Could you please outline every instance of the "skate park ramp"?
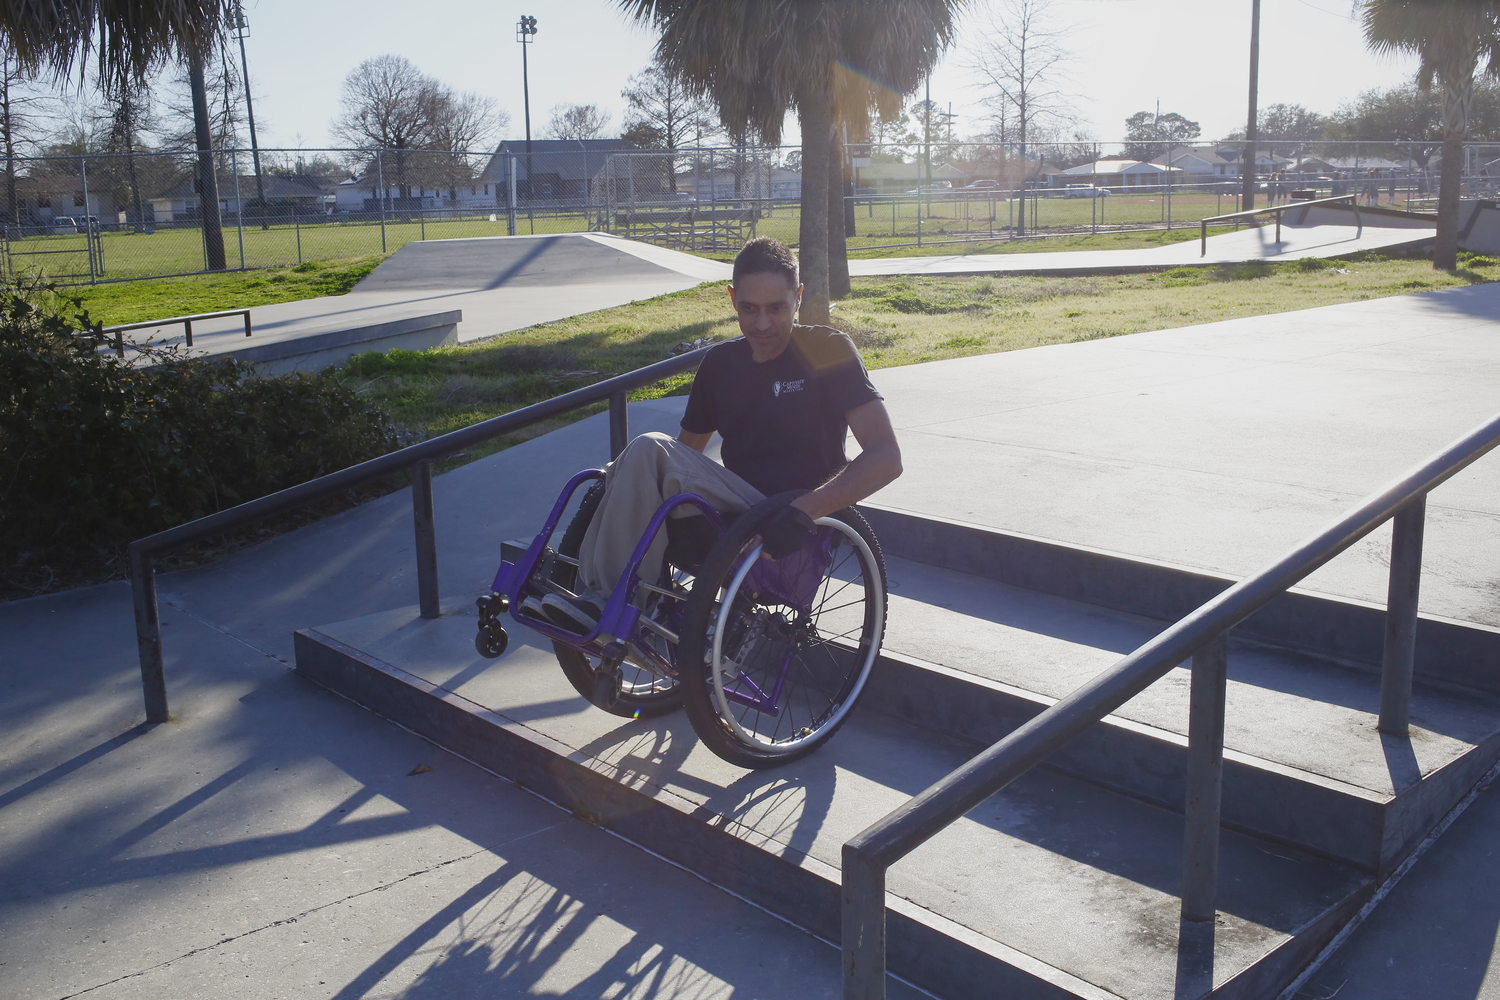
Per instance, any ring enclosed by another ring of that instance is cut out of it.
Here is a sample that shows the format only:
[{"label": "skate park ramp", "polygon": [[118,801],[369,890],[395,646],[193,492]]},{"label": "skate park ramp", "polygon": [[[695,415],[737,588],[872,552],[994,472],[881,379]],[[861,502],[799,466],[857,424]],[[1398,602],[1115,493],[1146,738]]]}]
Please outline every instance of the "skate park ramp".
[{"label": "skate park ramp", "polygon": [[1285,212],[1279,240],[1275,223],[1212,236],[1208,238],[1206,254],[1198,238],[1166,246],[1139,249],[1010,254],[977,254],[925,257],[896,257],[850,261],[850,276],[913,274],[928,275],[1003,274],[1028,275],[1076,275],[1122,273],[1188,266],[1212,266],[1259,261],[1286,261],[1304,258],[1336,258],[1364,251],[1415,248],[1435,237],[1435,216],[1369,207],[1360,209],[1357,221],[1353,209],[1342,205],[1321,205]]},{"label": "skate park ramp", "polygon": [[[486,339],[532,326],[692,288],[707,281],[728,281],[732,269],[728,264],[600,233],[565,234],[416,241],[397,251],[347,294],[255,307],[252,311],[254,337],[247,341],[238,316],[194,324],[194,348],[212,355],[247,355],[246,359],[263,363],[265,353],[274,351],[280,370],[299,366],[293,342],[308,340],[307,367],[321,367],[363,350],[413,349]],[[447,333],[428,342],[376,342],[388,337],[391,323],[422,330],[446,327]],[[181,343],[181,325],[134,331],[130,338],[168,344]],[[331,358],[325,345],[332,338],[344,352]]]}]

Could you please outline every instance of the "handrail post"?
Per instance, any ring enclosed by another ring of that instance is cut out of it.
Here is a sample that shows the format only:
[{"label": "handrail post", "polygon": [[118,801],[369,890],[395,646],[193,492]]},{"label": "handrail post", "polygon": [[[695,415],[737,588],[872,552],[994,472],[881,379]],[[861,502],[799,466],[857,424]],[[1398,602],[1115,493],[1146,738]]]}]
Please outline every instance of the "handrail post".
[{"label": "handrail post", "polygon": [[1381,684],[1381,703],[1378,729],[1381,733],[1401,737],[1408,736],[1424,530],[1426,494],[1422,494],[1397,512],[1392,520],[1392,541]]},{"label": "handrail post", "polygon": [[842,853],[842,920],[841,929],[844,1000],[885,1000],[886,962],[886,915],[885,904],[886,868],[863,858],[851,844],[845,844]]},{"label": "handrail post", "polygon": [[243,311],[245,336],[249,337],[252,335],[250,310],[249,309]]},{"label": "handrail post", "polygon": [[1211,921],[1215,918],[1227,673],[1227,635],[1222,633],[1192,657],[1183,858],[1182,920],[1198,922]]},{"label": "handrail post", "polygon": [[1200,227],[1201,231],[1200,235],[1201,245],[1201,249],[1200,256],[1206,256],[1207,220],[1200,220]]},{"label": "handrail post", "polygon": [[185,345],[188,347],[193,347],[192,320],[189,318],[183,320],[185,333]]},{"label": "handrail post", "polygon": [[431,471],[431,461],[423,460],[413,466],[412,492],[420,614],[421,618],[432,619],[440,617],[438,577]]},{"label": "handrail post", "polygon": [[628,417],[628,396],[624,390],[611,395],[609,399],[610,459],[618,458],[628,444],[629,440]]},{"label": "handrail post", "polygon": [[163,652],[158,603],[155,586],[154,569],[150,554],[140,552],[132,546],[129,552],[131,580],[139,657],[147,722],[152,723],[165,723],[169,718],[166,683],[164,675]]}]

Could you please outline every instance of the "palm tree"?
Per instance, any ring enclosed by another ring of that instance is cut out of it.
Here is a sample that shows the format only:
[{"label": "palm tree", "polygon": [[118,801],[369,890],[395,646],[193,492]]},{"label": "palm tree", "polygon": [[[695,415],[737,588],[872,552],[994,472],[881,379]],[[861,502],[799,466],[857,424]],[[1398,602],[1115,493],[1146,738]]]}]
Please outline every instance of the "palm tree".
[{"label": "palm tree", "polygon": [[1473,102],[1476,73],[1482,68],[1488,75],[1500,77],[1500,2],[1481,0],[1364,0],[1362,13],[1366,40],[1370,48],[1380,53],[1412,53],[1418,56],[1417,84],[1425,91],[1435,83],[1441,87],[1443,110],[1443,142],[1434,268],[1449,270],[1456,268],[1463,148]]},{"label": "palm tree", "polygon": [[22,65],[29,70],[47,70],[64,77],[83,59],[95,54],[101,79],[121,79],[127,76],[142,77],[165,58],[214,48],[223,21],[224,3],[220,0],[0,0],[0,31]]},{"label": "palm tree", "polygon": [[629,15],[661,31],[656,53],[658,64],[716,102],[724,125],[733,134],[754,130],[770,144],[780,144],[782,120],[788,108],[796,106],[801,132],[802,172],[799,260],[806,288],[800,316],[805,323],[827,323],[829,314],[830,182],[837,166],[835,126],[841,119],[858,128],[874,105],[892,114],[904,94],[912,92],[952,38],[956,11],[966,0],[824,0],[820,2],[789,2],[785,0],[617,0]]}]

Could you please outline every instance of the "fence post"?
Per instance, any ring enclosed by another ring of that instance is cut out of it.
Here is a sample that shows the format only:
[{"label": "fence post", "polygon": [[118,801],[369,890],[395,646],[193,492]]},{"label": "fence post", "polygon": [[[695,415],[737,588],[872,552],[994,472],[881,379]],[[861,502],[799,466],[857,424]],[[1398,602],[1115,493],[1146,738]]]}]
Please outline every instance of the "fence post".
[{"label": "fence post", "polygon": [[507,211],[508,235],[513,236],[517,234],[517,217],[516,168],[517,158],[513,155],[508,158],[508,196]]},{"label": "fence post", "polygon": [[1215,917],[1227,673],[1227,635],[1223,633],[1193,655],[1191,663],[1190,709],[1183,856],[1182,920],[1199,922],[1212,921]]},{"label": "fence post", "polygon": [[90,275],[90,284],[97,284],[98,276],[94,253],[94,243],[90,218],[86,163],[86,158],[80,154],[80,173],[83,202],[86,243],[86,255],[88,259]]},{"label": "fence post", "polygon": [[139,659],[141,668],[144,698],[147,721],[151,723],[163,723],[169,720],[158,603],[156,593],[152,557],[130,546],[129,552],[131,579]]},{"label": "fence post", "polygon": [[231,169],[234,179],[234,186],[236,206],[236,218],[238,249],[240,260],[240,269],[244,270],[246,265],[244,245],[243,212],[244,206],[240,186],[240,178],[237,167],[237,151],[230,149],[231,161]]},{"label": "fence post", "polygon": [[1392,520],[1392,543],[1384,640],[1379,731],[1394,736],[1408,736],[1420,583],[1426,500],[1425,493],[1398,511]]},{"label": "fence post", "polygon": [[611,395],[609,401],[610,445],[611,460],[615,459],[623,452],[629,441],[628,416],[628,395],[622,391]]},{"label": "fence post", "polygon": [[387,245],[386,220],[386,210],[385,206],[387,193],[383,176],[383,166],[381,154],[381,150],[376,149],[377,182],[379,186],[378,198],[382,253],[388,252]]},{"label": "fence post", "polygon": [[413,465],[411,490],[414,520],[420,614],[422,618],[433,619],[440,617],[437,559],[431,474],[431,462],[423,460]]}]

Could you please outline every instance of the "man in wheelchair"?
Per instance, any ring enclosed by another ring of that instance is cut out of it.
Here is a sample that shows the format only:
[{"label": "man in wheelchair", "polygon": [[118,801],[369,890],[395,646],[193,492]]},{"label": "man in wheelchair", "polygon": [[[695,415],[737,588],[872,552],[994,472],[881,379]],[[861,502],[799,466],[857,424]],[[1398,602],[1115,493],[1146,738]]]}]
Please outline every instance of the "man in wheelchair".
[{"label": "man in wheelchair", "polygon": [[[857,349],[848,335],[824,326],[804,326],[794,322],[802,293],[796,258],[786,245],[765,236],[746,243],[735,259],[730,295],[743,337],[714,346],[701,363],[677,437],[653,432],[636,437],[607,470],[603,495],[579,548],[579,598],[554,594],[526,599],[524,610],[581,634],[592,630],[651,518],[668,496],[694,492],[726,516],[741,512],[766,497],[789,491],[806,490],[760,531],[764,554],[776,560],[798,549],[815,520],[856,503],[897,478],[903,472],[899,447],[882,399],[869,380]],[[658,537],[639,568],[642,580],[656,580],[671,541],[677,562],[710,545],[714,534],[690,506],[675,511],[664,537]],[[702,453],[715,431],[722,435],[722,466]],[[850,430],[863,450],[852,462],[846,458],[843,441]]]}]

